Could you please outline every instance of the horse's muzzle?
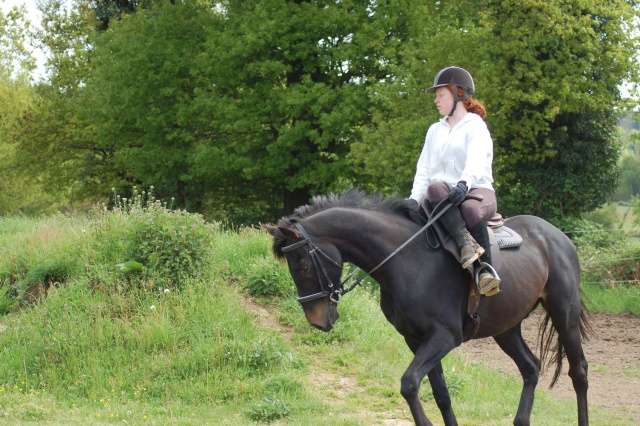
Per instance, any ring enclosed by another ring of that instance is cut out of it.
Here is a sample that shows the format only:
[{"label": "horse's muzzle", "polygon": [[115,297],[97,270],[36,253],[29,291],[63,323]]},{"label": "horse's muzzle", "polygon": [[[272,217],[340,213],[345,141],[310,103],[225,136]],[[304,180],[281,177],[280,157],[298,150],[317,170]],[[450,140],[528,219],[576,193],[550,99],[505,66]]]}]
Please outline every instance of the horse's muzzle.
[{"label": "horse's muzzle", "polygon": [[308,322],[316,328],[324,332],[329,332],[333,327],[333,325],[339,317],[336,304],[329,301],[328,296],[326,298],[315,303],[308,303],[303,306],[303,309]]}]

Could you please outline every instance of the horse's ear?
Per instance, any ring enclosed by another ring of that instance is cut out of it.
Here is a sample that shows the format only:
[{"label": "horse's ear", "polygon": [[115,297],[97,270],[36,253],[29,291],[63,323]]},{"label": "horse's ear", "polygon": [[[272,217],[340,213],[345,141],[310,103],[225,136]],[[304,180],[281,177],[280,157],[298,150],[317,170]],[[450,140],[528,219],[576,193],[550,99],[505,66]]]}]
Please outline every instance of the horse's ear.
[{"label": "horse's ear", "polygon": [[268,233],[274,237],[277,237],[280,232],[276,226],[270,224],[266,224],[262,226],[267,230]]},{"label": "horse's ear", "polygon": [[284,237],[296,239],[300,239],[302,237],[301,236],[298,231],[295,230],[291,228],[279,226],[278,228],[281,233]]},{"label": "horse's ear", "polygon": [[295,230],[287,227],[270,225],[271,224],[267,224],[263,226],[271,236],[275,237],[279,237],[299,239],[300,237],[299,233]]}]

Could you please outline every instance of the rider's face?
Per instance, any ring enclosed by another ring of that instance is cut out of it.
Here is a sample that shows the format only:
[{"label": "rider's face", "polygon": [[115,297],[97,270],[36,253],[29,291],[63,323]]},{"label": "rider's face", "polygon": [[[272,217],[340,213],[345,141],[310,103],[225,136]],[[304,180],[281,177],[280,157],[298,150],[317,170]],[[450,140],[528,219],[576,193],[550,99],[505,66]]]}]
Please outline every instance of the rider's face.
[{"label": "rider's face", "polygon": [[439,112],[444,116],[448,116],[451,111],[453,107],[454,102],[453,95],[450,90],[446,87],[440,87],[436,89],[436,96],[434,102]]}]

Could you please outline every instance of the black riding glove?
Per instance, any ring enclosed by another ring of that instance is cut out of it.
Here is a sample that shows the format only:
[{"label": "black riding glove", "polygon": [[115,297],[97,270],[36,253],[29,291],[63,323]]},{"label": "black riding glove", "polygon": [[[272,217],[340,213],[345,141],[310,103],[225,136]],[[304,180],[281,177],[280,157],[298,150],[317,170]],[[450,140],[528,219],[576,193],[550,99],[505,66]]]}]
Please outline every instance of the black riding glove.
[{"label": "black riding glove", "polygon": [[420,206],[418,202],[414,199],[410,198],[406,198],[405,201],[407,206],[410,210],[415,212],[419,211]]},{"label": "black riding glove", "polygon": [[452,188],[448,194],[447,199],[455,206],[460,206],[464,200],[468,190],[466,183],[466,181],[459,181],[456,186]]}]

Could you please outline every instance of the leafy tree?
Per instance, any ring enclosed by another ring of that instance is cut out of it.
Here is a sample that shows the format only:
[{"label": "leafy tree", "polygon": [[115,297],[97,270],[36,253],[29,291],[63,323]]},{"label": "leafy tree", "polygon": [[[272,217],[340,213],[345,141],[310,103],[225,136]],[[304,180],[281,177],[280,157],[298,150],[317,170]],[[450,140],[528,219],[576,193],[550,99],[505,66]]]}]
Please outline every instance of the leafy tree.
[{"label": "leafy tree", "polygon": [[311,194],[330,190],[351,174],[345,158],[352,143],[359,140],[361,126],[368,122],[372,100],[366,93],[372,83],[387,77],[385,50],[398,32],[402,32],[402,20],[395,15],[390,4],[358,0],[342,1],[288,1],[270,2],[233,0],[225,3],[218,34],[211,37],[205,54],[211,59],[210,70],[214,83],[201,92],[199,114],[206,113],[215,118],[209,131],[210,137],[199,144],[194,168],[208,172],[202,176],[208,183],[225,182],[226,186],[242,194],[247,186],[253,186],[279,197],[279,205],[287,211],[308,202]]},{"label": "leafy tree", "polygon": [[[103,31],[109,28],[110,22],[114,19],[118,20],[124,15],[133,13],[137,10],[150,7],[154,2],[154,0],[89,0],[89,8],[93,10],[96,18],[99,23],[97,29]],[[171,0],[171,3],[175,3],[175,0]],[[155,2],[159,2],[162,0],[155,0]]]},{"label": "leafy tree", "polygon": [[[421,151],[428,126],[441,117],[435,107],[432,96],[424,91],[432,85],[434,77],[440,69],[452,65],[461,66],[467,69],[475,76],[478,64],[486,53],[479,49],[484,31],[479,25],[479,5],[464,1],[427,1],[395,5],[395,13],[409,17],[404,25],[406,34],[398,33],[396,40],[397,49],[386,49],[386,59],[390,64],[391,77],[377,81],[369,91],[375,106],[370,121],[363,126],[363,139],[353,143],[348,158],[357,171],[356,184],[372,191],[408,197],[415,172],[415,166]],[[483,97],[482,82],[478,82],[478,96]]]},{"label": "leafy tree", "polygon": [[[618,107],[623,105],[618,85],[626,81],[638,81],[636,62],[637,38],[630,32],[636,15],[631,5],[624,1],[599,3],[583,0],[560,1],[534,0],[526,1],[497,0],[485,2],[434,2],[428,6],[431,13],[412,13],[411,37],[394,71],[399,78],[375,91],[382,99],[383,108],[377,111],[362,143],[353,145],[352,157],[362,168],[372,187],[408,195],[416,162],[427,126],[440,117],[425,102],[421,90],[431,85],[433,76],[444,66],[457,65],[469,69],[476,81],[476,96],[488,107],[487,121],[495,143],[494,176],[501,211],[507,215],[525,213],[549,217],[560,215],[578,216],[604,202],[614,192],[618,173],[615,164],[620,149],[615,127]],[[370,155],[381,151],[383,159],[379,162]]]},{"label": "leafy tree", "polygon": [[5,13],[0,12],[0,169],[4,172],[0,184],[0,213],[23,211],[29,212],[37,206],[37,201],[41,195],[39,183],[24,173],[19,166],[20,162],[17,156],[18,144],[15,135],[19,130],[21,117],[29,108],[31,102],[32,90],[30,86],[32,81],[31,74],[35,67],[35,61],[27,45],[31,28],[26,17],[26,11],[24,6],[18,8],[14,8]]},{"label": "leafy tree", "polygon": [[[490,29],[493,39],[489,49],[491,60],[484,65],[483,73],[494,82],[489,87],[492,132],[496,140],[498,192],[505,213],[530,213],[548,217],[563,215],[577,216],[600,205],[613,193],[618,173],[615,164],[619,150],[615,125],[617,118],[616,105],[621,105],[620,84],[626,80],[637,81],[635,53],[637,49],[637,40],[630,32],[635,15],[632,7],[625,1],[598,3],[583,0],[563,1],[526,1],[501,0],[489,2]],[[582,167],[571,167],[574,162]]]},{"label": "leafy tree", "polygon": [[43,16],[40,30],[34,35],[47,54],[45,67],[47,80],[38,83],[34,88],[29,109],[22,116],[15,137],[19,144],[18,156],[21,169],[36,181],[41,182],[48,195],[55,196],[60,202],[92,200],[97,194],[95,182],[104,182],[110,174],[102,165],[107,154],[97,149],[92,143],[92,132],[77,117],[77,103],[83,96],[87,76],[90,72],[89,58],[91,50],[89,39],[93,25],[93,14],[83,3],[69,9],[61,0],[43,0],[38,3]]},{"label": "leafy tree", "polygon": [[154,186],[157,194],[162,198],[176,196],[180,205],[196,210],[201,207],[201,184],[193,178],[190,169],[196,135],[191,114],[191,106],[196,88],[207,84],[197,73],[197,59],[202,51],[207,34],[206,29],[213,24],[214,15],[194,2],[184,2],[173,5],[165,2],[150,10],[142,10],[134,15],[123,16],[121,20],[112,22],[110,30],[97,35],[94,40],[93,71],[88,78],[84,97],[79,103],[78,117],[95,133],[95,148],[111,153],[113,170],[122,176],[128,176],[128,180]]},{"label": "leafy tree", "polygon": [[[94,70],[88,81],[81,119],[89,123],[99,147],[115,152],[116,168],[146,185],[154,185],[159,196],[178,194],[179,204],[194,210],[214,211],[241,220],[272,219],[308,201],[312,193],[328,191],[350,171],[345,159],[351,143],[359,139],[361,125],[369,120],[371,101],[366,92],[371,83],[386,77],[384,53],[393,32],[397,32],[397,20],[387,6],[358,0],[329,2],[305,1],[230,1],[214,11],[197,2],[162,3],[110,23],[110,29],[94,39]],[[256,212],[251,218],[239,212]]]},{"label": "leafy tree", "polygon": [[622,154],[619,163],[620,173],[621,177],[619,186],[614,199],[618,201],[624,201],[628,200],[632,197],[640,195],[640,131],[634,130],[623,136],[623,145]]}]

